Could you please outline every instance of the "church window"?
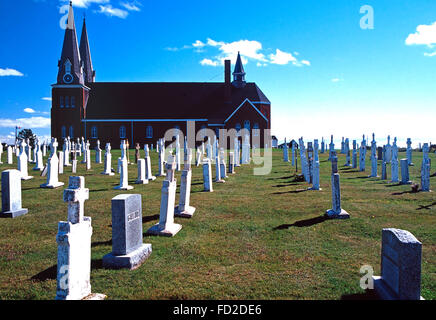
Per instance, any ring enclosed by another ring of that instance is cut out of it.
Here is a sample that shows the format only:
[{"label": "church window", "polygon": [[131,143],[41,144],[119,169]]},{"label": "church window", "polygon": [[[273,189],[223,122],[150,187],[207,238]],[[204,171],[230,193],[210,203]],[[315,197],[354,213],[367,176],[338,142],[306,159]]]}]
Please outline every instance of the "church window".
[{"label": "church window", "polygon": [[95,126],[94,125],[91,129],[91,136],[92,138],[96,138],[98,137],[97,132],[97,127]]},{"label": "church window", "polygon": [[259,128],[259,124],[258,123],[254,123],[253,128],[253,132],[254,136],[259,136],[259,130],[260,132]]},{"label": "church window", "polygon": [[250,121],[249,120],[245,120],[244,123],[244,128],[248,130],[249,132],[250,130]]},{"label": "church window", "polygon": [[75,106],[75,96],[72,96],[71,99],[71,107],[74,108]]},{"label": "church window", "polygon": [[241,130],[241,124],[240,123],[236,123],[235,128],[238,132]]},{"label": "church window", "polygon": [[65,63],[65,73],[71,73],[71,64],[69,60],[68,59]]},{"label": "church window", "polygon": [[69,98],[67,95],[65,98],[65,107],[68,108],[69,106]]},{"label": "church window", "polygon": [[126,128],[125,126],[121,126],[119,130],[120,136],[121,140],[122,139],[126,138]]},{"label": "church window", "polygon": [[60,108],[63,108],[64,106],[64,97],[62,96],[60,96],[59,99]]},{"label": "church window", "polygon": [[70,138],[73,138],[74,137],[74,133],[73,126],[70,126],[69,130],[69,134]]},{"label": "church window", "polygon": [[62,138],[65,138],[66,136],[66,127],[64,126],[61,127],[61,132]]},{"label": "church window", "polygon": [[153,130],[152,126],[148,125],[150,126],[147,126],[146,131],[146,138],[153,138]]}]

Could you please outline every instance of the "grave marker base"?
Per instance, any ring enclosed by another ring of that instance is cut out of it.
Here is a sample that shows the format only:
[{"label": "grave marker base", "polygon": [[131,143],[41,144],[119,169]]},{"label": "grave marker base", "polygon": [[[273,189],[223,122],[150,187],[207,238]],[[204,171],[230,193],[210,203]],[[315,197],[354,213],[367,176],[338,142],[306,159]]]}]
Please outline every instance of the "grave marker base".
[{"label": "grave marker base", "polygon": [[22,175],[21,180],[28,180],[33,179],[33,176],[23,176]]},{"label": "grave marker base", "polygon": [[350,218],[350,216],[348,212],[343,209],[342,208],[340,213],[335,212],[333,209],[330,209],[326,211],[325,215],[327,218],[334,219],[346,219]]},{"label": "grave marker base", "polygon": [[118,256],[111,254],[113,253],[106,254],[103,258],[102,263],[103,261],[103,267],[109,269],[119,269],[126,268],[132,270],[137,268],[151,255],[152,251],[152,244],[142,244],[140,247],[126,255],[122,255]]},{"label": "grave marker base", "polygon": [[64,183],[62,182],[58,182],[54,184],[50,184],[46,183],[40,185],[41,188],[49,188],[51,189],[59,187],[64,185]]},{"label": "grave marker base", "polygon": [[22,208],[22,209],[14,211],[8,211],[0,212],[0,218],[16,218],[16,217],[24,215],[28,213],[28,209],[24,208]]},{"label": "grave marker base", "polygon": [[146,233],[146,235],[154,235],[161,236],[172,237],[178,233],[182,228],[182,225],[178,224],[174,224],[174,223],[168,226],[164,229],[157,223],[149,229]]},{"label": "grave marker base", "polygon": [[107,298],[107,296],[103,294],[99,293],[92,293],[86,297],[85,297],[81,300],[103,300]]},{"label": "grave marker base", "polygon": [[118,186],[117,186],[112,189],[117,190],[129,190],[134,189],[132,188],[134,187],[129,185],[124,187]]},{"label": "grave marker base", "polygon": [[150,182],[146,179],[142,180],[137,180],[136,179],[135,184],[147,184]]},{"label": "grave marker base", "polygon": [[192,217],[196,209],[195,207],[189,206],[185,206],[185,210],[184,211],[180,211],[179,208],[179,206],[176,206],[175,209],[174,215],[175,217],[190,218]]},{"label": "grave marker base", "polygon": [[[384,281],[381,277],[382,276],[372,276],[373,283],[374,285],[374,289],[380,298],[380,299],[385,300],[399,300],[398,296],[395,293]],[[420,300],[425,300],[421,295]]]}]

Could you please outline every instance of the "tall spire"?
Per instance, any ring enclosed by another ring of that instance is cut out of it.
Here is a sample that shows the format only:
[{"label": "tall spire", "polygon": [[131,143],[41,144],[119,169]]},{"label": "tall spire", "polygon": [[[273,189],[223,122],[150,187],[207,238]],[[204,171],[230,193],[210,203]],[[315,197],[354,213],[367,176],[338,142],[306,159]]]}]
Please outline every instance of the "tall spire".
[{"label": "tall spire", "polygon": [[84,75],[84,79],[85,83],[94,82],[95,80],[95,71],[93,70],[91,56],[88,39],[87,31],[86,26],[85,18],[84,16],[83,23],[82,32],[80,40],[80,56],[82,60],[82,63]]},{"label": "tall spire", "polygon": [[67,24],[65,32],[61,58],[58,63],[58,69],[57,84],[84,84],[83,75],[81,64],[76,32],[74,20],[74,14],[72,4],[70,0],[70,6],[68,16]]},{"label": "tall spire", "polygon": [[246,83],[245,80],[245,73],[240,55],[239,50],[233,74],[234,79],[232,83],[235,87],[239,88],[244,87]]}]

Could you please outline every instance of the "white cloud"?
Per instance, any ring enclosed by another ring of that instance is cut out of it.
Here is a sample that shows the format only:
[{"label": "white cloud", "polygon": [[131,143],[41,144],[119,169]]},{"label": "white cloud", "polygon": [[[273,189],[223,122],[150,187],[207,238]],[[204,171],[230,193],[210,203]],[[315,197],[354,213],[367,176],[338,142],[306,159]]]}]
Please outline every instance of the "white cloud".
[{"label": "white cloud", "polygon": [[14,69],[8,68],[4,69],[0,68],[0,76],[22,76],[24,75],[20,72]]},{"label": "white cloud", "polygon": [[278,49],[276,49],[276,53],[274,54],[269,54],[270,62],[274,64],[285,65],[291,62],[294,64],[298,61],[297,60],[291,53],[287,53],[282,51]]},{"label": "white cloud", "polygon": [[129,3],[123,2],[120,3],[124,8],[130,11],[136,11],[138,12],[142,10],[137,6],[141,6],[141,5],[138,1],[134,1]]},{"label": "white cloud", "polygon": [[43,97],[40,99],[47,101],[52,101],[52,98],[50,97]]},{"label": "white cloud", "polygon": [[113,8],[112,5],[99,5],[100,11],[97,12],[102,13],[108,16],[114,16],[124,19],[128,16],[128,12],[124,10],[117,8]]},{"label": "white cloud", "polygon": [[[101,4],[109,3],[111,1],[109,0],[72,0],[72,2],[73,6],[83,8],[88,8],[92,3]],[[68,4],[70,0],[61,0],[61,2],[68,2]]]},{"label": "white cloud", "polygon": [[227,59],[231,60],[232,64],[235,64],[238,52],[240,53],[243,64],[247,64],[250,60],[256,62],[256,66],[261,67],[267,66],[269,64],[285,65],[291,63],[296,66],[310,66],[310,62],[307,60],[299,60],[291,54],[278,49],[273,53],[266,56],[262,44],[258,41],[245,39],[231,42],[217,41],[207,37],[206,43],[200,40],[196,40],[191,46],[186,45],[181,48],[165,48],[169,51],[177,51],[183,49],[195,49],[196,53],[205,52],[207,47],[218,49],[218,54],[204,58],[200,62],[200,64],[206,66],[222,66]]},{"label": "white cloud", "polygon": [[436,56],[436,52],[431,52],[433,53],[424,53],[424,56],[431,57]]},{"label": "white cloud", "polygon": [[23,128],[27,128],[31,129],[38,128],[49,128],[51,123],[51,122],[50,118],[37,116],[37,117],[24,118],[14,119],[1,119],[0,117],[0,127],[7,128],[15,128],[15,126],[19,126]]},{"label": "white cloud", "polygon": [[335,82],[340,82],[344,80],[340,78],[334,78],[332,79],[331,80],[331,81],[337,83]]},{"label": "white cloud", "polygon": [[416,32],[412,34],[409,34],[409,35],[405,41],[406,46],[407,45],[427,45],[428,47],[432,47],[436,42],[436,22],[432,23],[434,24],[428,25],[420,25],[416,28]]},{"label": "white cloud", "polygon": [[30,108],[25,108],[23,111],[27,113],[35,113],[36,111],[34,109]]}]

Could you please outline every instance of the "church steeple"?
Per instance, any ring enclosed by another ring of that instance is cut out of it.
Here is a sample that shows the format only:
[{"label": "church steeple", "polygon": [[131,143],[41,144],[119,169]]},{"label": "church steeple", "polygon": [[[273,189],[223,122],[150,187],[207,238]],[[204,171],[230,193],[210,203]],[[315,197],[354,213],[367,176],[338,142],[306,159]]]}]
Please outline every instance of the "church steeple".
[{"label": "church steeple", "polygon": [[87,32],[85,19],[84,17],[83,22],[82,32],[80,40],[80,56],[82,60],[82,63],[84,75],[83,75],[85,83],[94,82],[95,80],[95,70],[93,70],[91,57],[89,45]]},{"label": "church steeple", "polygon": [[240,88],[245,86],[246,85],[245,78],[245,73],[240,55],[239,50],[233,74],[233,76],[234,79],[232,83],[235,87]]},{"label": "church steeple", "polygon": [[72,3],[70,0],[70,6],[68,16],[67,24],[65,32],[61,58],[58,63],[58,69],[57,84],[84,84],[83,74],[77,38],[74,20],[74,15],[73,10]]}]

